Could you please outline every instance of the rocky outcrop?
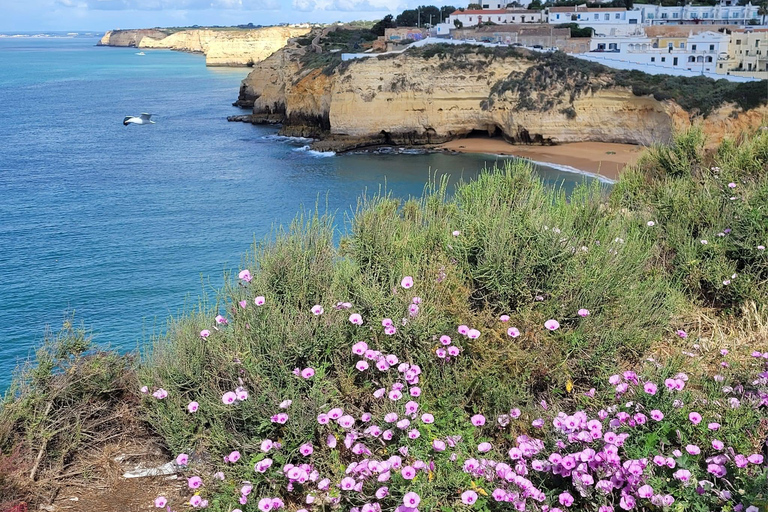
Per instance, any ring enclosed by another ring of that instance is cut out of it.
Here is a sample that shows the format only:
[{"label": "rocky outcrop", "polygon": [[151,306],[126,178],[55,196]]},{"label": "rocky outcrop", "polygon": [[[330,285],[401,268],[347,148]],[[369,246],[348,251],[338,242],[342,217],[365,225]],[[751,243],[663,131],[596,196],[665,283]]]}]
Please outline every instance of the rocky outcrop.
[{"label": "rocky outcrop", "polygon": [[712,142],[718,142],[723,136],[758,127],[768,113],[766,105],[745,112],[732,105],[724,105],[704,117],[685,110],[672,100],[659,101],[651,95],[635,95],[631,88],[615,86],[608,74],[585,78],[583,73],[566,74],[559,78],[548,71],[527,70],[541,63],[522,54],[502,56],[485,53],[464,53],[453,58],[423,52],[367,58],[342,63],[334,69],[308,69],[301,64],[301,49],[285,49],[261,63],[243,82],[237,104],[254,108],[252,122],[283,120],[282,134],[322,138],[316,149],[343,150],[372,144],[435,144],[480,132],[499,135],[515,143],[553,143],[587,141],[627,143],[645,145],[668,141],[676,130],[699,122]]},{"label": "rocky outcrop", "polygon": [[136,29],[134,30],[119,30],[107,31],[97,44],[99,46],[130,47],[137,47],[142,38],[149,37],[157,39],[161,39],[168,36],[169,32],[159,29]]},{"label": "rocky outcrop", "polygon": [[[171,33],[157,30],[130,30],[108,32],[99,44],[114,46],[133,46],[150,49],[166,49],[205,54],[207,66],[251,66],[262,61],[284,46],[289,39],[307,34],[310,29],[299,27],[266,27],[255,29],[196,29],[184,30]],[[130,41],[132,44],[121,44]]]}]

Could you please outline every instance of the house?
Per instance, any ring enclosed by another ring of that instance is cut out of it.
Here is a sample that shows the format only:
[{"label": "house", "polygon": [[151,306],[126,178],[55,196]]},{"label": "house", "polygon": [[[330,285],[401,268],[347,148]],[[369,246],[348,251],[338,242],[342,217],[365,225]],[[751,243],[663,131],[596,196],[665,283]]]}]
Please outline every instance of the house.
[{"label": "house", "polygon": [[685,70],[707,74],[716,73],[717,65],[728,58],[729,35],[721,32],[701,32],[696,34],[652,37],[646,36],[603,36],[593,37],[590,42],[590,53],[597,53],[603,55],[605,60],[615,60],[624,63],[632,63],[640,67],[650,66],[656,68],[666,68],[670,70]]},{"label": "house", "polygon": [[448,23],[455,26],[457,21],[464,27],[468,27],[477,26],[484,23],[504,24],[515,23],[541,23],[543,19],[543,15],[540,11],[520,9],[477,10],[465,9],[467,10],[456,10],[448,17]]},{"label": "house", "polygon": [[576,23],[582,27],[590,27],[594,29],[596,34],[605,35],[622,35],[639,34],[643,31],[640,26],[642,22],[642,13],[638,11],[629,11],[625,8],[589,8],[584,5],[561,7],[552,7],[548,9],[547,22],[554,25],[569,23]]},{"label": "house", "polygon": [[730,36],[730,43],[728,47],[728,60],[718,63],[717,73],[726,74],[764,79],[768,79],[768,29],[762,28],[760,29],[748,29],[732,32]]},{"label": "house", "polygon": [[739,6],[737,0],[721,0],[715,5],[695,5],[689,4],[682,6],[674,6],[666,7],[650,4],[634,4],[634,9],[642,14],[642,23],[649,25],[658,25],[671,24],[675,25],[692,24],[702,24],[713,25],[717,24],[732,25],[747,25],[753,20],[759,21],[758,6],[754,6],[750,3]]}]

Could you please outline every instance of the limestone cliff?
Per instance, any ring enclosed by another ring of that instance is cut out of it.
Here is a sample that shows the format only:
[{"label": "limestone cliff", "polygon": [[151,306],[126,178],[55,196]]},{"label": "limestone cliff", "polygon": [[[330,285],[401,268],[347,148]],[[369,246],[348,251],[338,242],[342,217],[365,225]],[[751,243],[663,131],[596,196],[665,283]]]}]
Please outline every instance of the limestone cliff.
[{"label": "limestone cliff", "polygon": [[286,48],[261,63],[243,82],[237,105],[253,107],[254,122],[283,120],[283,134],[310,136],[324,139],[316,144],[319,149],[345,149],[374,144],[429,144],[443,142],[477,132],[500,135],[513,142],[528,143],[551,143],[585,141],[616,142],[646,145],[668,141],[674,130],[700,122],[713,143],[725,135],[759,126],[768,114],[766,104],[748,109],[725,104],[702,116],[696,110],[687,111],[670,99],[657,99],[630,86],[620,85],[610,72],[557,74],[548,70],[557,66],[541,65],[541,58],[519,53],[464,52],[449,59],[434,50],[359,59],[342,63],[334,69],[310,69],[302,63],[302,49]]},{"label": "limestone cliff", "polygon": [[[310,28],[292,27],[267,27],[255,29],[192,29],[169,33],[157,30],[141,30],[108,32],[99,44],[114,46],[136,46],[140,48],[156,49],[160,48],[205,54],[207,66],[250,66],[262,61],[284,46],[290,38],[298,37],[309,32]],[[130,40],[131,44],[119,44]]]},{"label": "limestone cliff", "polygon": [[149,37],[161,39],[167,36],[169,32],[158,29],[134,29],[132,30],[115,30],[106,32],[97,45],[102,46],[129,47],[136,47],[144,37]]}]

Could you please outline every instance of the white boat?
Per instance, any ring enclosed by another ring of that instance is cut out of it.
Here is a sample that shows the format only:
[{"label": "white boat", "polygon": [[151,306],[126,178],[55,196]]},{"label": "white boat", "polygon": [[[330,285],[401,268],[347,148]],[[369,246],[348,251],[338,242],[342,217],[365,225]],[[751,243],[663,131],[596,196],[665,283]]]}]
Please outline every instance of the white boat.
[{"label": "white boat", "polygon": [[146,55],[143,51],[141,52],[136,53],[136,55],[140,55],[142,56]]}]

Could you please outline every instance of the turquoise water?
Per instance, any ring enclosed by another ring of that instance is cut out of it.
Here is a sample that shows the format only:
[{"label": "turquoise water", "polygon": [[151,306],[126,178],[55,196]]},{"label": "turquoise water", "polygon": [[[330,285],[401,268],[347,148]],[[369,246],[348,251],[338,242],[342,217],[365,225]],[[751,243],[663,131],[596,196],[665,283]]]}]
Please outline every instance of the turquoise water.
[{"label": "turquoise water", "polygon": [[[70,311],[94,331],[97,341],[122,349],[133,349],[164,328],[166,318],[222,284],[223,271],[237,266],[253,241],[269,234],[271,226],[289,223],[302,206],[313,208],[318,198],[342,219],[365,190],[374,191],[383,183],[398,196],[420,195],[431,170],[470,178],[495,157],[471,155],[347,155],[322,157],[302,149],[304,143],[276,138],[276,128],[226,122],[226,116],[241,112],[231,106],[247,69],[205,68],[203,56],[166,51],[146,51],[142,57],[133,49],[95,47],[96,39],[0,39],[0,276],[0,391],[8,384],[11,369],[42,339],[47,324],[56,330]],[[546,179],[570,187],[584,177],[544,167],[540,171]],[[123,127],[124,115],[153,112],[157,125]]]}]

